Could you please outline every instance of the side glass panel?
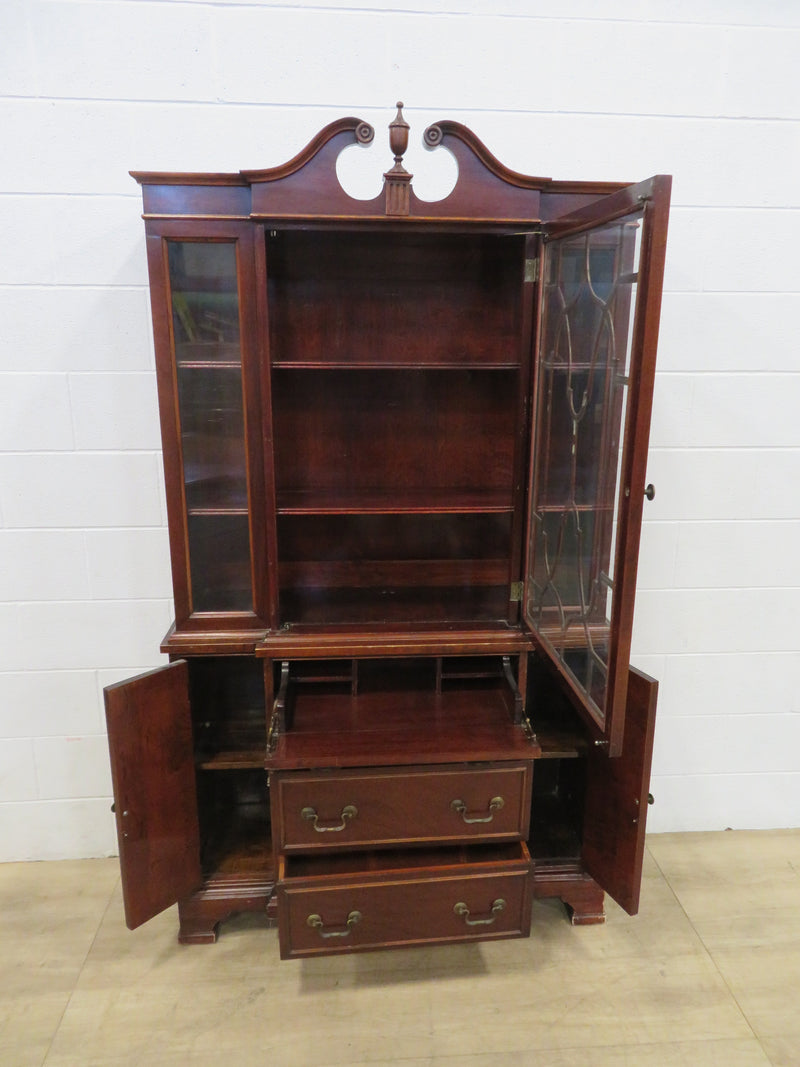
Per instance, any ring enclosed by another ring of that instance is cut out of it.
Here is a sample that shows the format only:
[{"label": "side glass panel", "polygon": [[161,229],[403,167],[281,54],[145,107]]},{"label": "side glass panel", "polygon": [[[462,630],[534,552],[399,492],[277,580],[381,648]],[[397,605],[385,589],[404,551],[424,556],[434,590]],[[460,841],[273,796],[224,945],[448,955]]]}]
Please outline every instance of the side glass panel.
[{"label": "side glass panel", "polygon": [[234,242],[167,241],[171,303],[187,523],[193,611],[253,611],[242,370],[236,248]]},{"label": "side glass panel", "polygon": [[526,616],[562,669],[583,692],[591,713],[601,726],[606,718],[609,684],[622,458],[621,436],[625,421],[630,381],[631,348],[642,216],[636,213],[586,231],[551,240],[546,246],[539,373],[535,403],[536,425],[531,503]]}]

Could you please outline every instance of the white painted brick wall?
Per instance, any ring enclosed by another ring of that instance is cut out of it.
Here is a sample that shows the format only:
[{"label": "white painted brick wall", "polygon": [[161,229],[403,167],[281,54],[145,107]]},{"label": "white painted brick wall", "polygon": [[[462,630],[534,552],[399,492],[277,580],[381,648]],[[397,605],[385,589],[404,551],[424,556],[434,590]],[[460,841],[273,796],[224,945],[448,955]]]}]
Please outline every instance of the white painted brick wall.
[{"label": "white painted brick wall", "polygon": [[[675,176],[650,468],[659,493],[645,514],[634,659],[662,679],[650,825],[653,830],[800,825],[800,551],[800,357],[797,328],[800,317],[800,95],[797,91],[800,6],[774,0],[649,0],[425,0],[401,9],[396,0],[318,0],[312,6],[273,1],[6,0],[0,7],[0,436],[0,859],[99,855],[115,849],[101,687],[161,661],[156,649],[172,613],[139,192],[128,169],[233,170],[282,163],[333,117],[356,113],[384,128],[402,97],[416,138],[430,121],[449,116],[469,124],[511,168],[566,178],[639,179],[663,170]],[[449,167],[414,146],[407,157],[420,193],[443,190]],[[388,150],[379,133],[376,146],[357,154],[369,190],[387,164]]]}]

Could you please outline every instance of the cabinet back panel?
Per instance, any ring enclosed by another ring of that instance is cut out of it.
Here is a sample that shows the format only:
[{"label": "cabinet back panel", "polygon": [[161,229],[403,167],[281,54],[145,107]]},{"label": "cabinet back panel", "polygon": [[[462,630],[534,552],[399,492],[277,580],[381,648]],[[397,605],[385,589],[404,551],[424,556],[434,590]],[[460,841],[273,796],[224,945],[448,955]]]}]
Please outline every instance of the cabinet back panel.
[{"label": "cabinet back panel", "polygon": [[314,561],[358,561],[368,558],[375,561],[409,560],[483,560],[507,557],[509,549],[510,514],[378,515],[349,515],[281,516],[278,523],[278,538],[280,559],[287,562]]},{"label": "cabinet back panel", "polygon": [[242,764],[248,760],[255,763],[263,762],[263,752],[266,745],[266,700],[263,670],[258,662],[249,657],[226,656],[222,657],[193,657],[189,659],[189,680],[195,750],[200,763],[207,766]]},{"label": "cabinet back panel", "polygon": [[202,771],[198,773],[198,800],[200,821],[202,866],[207,877],[215,875],[242,876],[263,876],[271,874],[273,866],[271,842],[269,798],[266,773],[262,770]]},{"label": "cabinet back panel", "polygon": [[281,622],[317,625],[356,623],[361,624],[439,623],[504,620],[508,610],[509,587],[505,584],[501,586],[444,587],[440,586],[311,587],[286,589],[281,590]]},{"label": "cabinet back panel", "polygon": [[278,370],[273,376],[273,406],[276,482],[279,495],[282,490],[397,491],[430,490],[429,508],[435,507],[440,490],[502,490],[510,506],[513,481],[514,442],[518,401],[518,373],[514,370],[332,370],[323,372]]},{"label": "cabinet back panel", "polygon": [[267,254],[272,359],[278,363],[359,364],[467,363],[512,364],[519,362],[519,325],[523,246],[520,236],[431,234],[313,233],[283,231],[268,239]]},{"label": "cabinet back panel", "polygon": [[578,860],[581,853],[582,823],[585,794],[585,759],[545,759],[537,762],[533,791],[529,848],[536,860],[557,861]]}]

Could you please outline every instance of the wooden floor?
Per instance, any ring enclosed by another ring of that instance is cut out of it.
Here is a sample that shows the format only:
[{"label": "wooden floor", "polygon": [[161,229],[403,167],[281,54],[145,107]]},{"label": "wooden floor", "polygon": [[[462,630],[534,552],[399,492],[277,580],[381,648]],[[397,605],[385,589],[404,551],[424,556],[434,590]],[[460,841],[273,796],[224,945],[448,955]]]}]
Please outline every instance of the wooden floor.
[{"label": "wooden floor", "polygon": [[640,916],[632,919],[610,904],[605,927],[571,928],[555,902],[534,903],[533,936],[528,940],[279,963],[276,932],[254,915],[229,922],[216,945],[186,948],[176,944],[177,919],[174,909],[132,934],[124,926],[116,860],[0,865],[0,1062],[6,1067],[46,1064],[50,1067],[195,1067],[369,1065],[399,1064],[403,1067],[636,1067],[800,1065],[800,830],[656,836],[649,838]]}]

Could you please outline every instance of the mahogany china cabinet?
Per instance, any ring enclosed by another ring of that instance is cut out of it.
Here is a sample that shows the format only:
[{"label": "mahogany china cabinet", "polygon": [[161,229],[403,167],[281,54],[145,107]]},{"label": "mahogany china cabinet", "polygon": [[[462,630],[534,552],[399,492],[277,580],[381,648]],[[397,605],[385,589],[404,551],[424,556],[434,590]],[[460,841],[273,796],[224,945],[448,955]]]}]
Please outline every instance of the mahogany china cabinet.
[{"label": "mahogany china cabinet", "polygon": [[423,132],[426,147],[454,155],[459,177],[451,193],[435,203],[418,198],[403,163],[409,129],[400,107],[389,128],[393,163],[376,200],[351,199],[336,178],[340,151],[373,141],[373,127],[353,117],[332,122],[287,164],[266,170],[213,174],[133,173],[143,189],[176,619],[162,646],[170,664],[105,690],[126,918],[132,929],[177,901],[182,943],[213,942],[221,919],[246,909],[266,912],[277,924],[284,959],[377,948],[527,936],[534,898],[560,897],[574,923],[602,922],[604,892],[633,914],[638,908],[657,684],[628,665],[645,475],[670,188],[665,175],[637,184],[550,180],[509,171],[463,124],[443,120]]}]

